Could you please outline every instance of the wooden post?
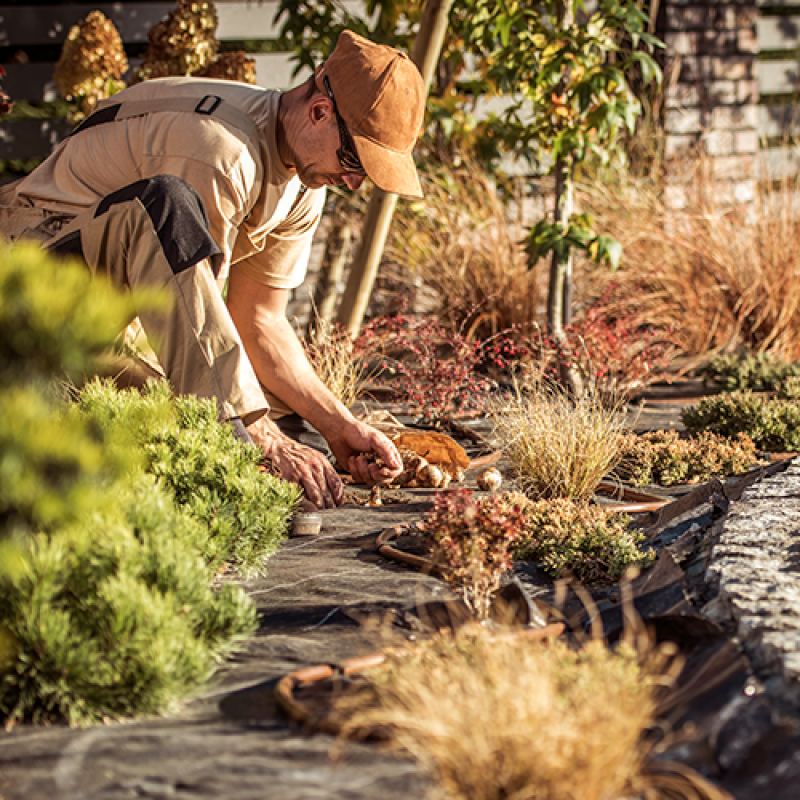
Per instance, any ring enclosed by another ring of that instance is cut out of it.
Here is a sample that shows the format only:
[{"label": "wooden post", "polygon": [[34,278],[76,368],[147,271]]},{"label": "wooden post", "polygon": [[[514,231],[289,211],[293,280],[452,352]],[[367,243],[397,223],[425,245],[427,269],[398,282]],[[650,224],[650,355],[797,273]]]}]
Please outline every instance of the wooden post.
[{"label": "wooden post", "polygon": [[[336,320],[344,326],[352,338],[357,335],[362,323],[373,288],[398,196],[374,187],[371,195],[360,243],[349,276]],[[423,79],[426,96],[432,81],[434,70],[438,61],[447,27],[452,0],[427,0],[411,57],[419,69]]]}]

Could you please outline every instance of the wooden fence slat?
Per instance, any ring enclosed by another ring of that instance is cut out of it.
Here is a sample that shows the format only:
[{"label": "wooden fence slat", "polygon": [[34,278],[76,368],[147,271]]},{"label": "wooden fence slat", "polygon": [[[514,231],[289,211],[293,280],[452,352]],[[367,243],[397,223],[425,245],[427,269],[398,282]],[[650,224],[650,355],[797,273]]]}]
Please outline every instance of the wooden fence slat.
[{"label": "wooden fence slat", "polygon": [[175,8],[175,3],[157,3],[123,3],[84,5],[24,6],[0,6],[0,46],[24,46],[62,43],[72,26],[84,19],[91,10],[99,9],[114,23],[125,43],[146,42],[149,30],[167,14]]},{"label": "wooden fence slat", "polygon": [[12,100],[23,100],[33,102],[56,100],[58,97],[53,80],[54,63],[38,63],[20,64],[12,63],[4,65],[6,72],[1,84],[4,91]]}]

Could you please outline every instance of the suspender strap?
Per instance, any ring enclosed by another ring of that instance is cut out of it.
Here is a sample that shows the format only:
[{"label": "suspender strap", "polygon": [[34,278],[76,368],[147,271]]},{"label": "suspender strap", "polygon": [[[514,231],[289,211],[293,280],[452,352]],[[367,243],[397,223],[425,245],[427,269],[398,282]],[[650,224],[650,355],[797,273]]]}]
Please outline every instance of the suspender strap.
[{"label": "suspender strap", "polygon": [[257,127],[251,117],[238,108],[224,101],[221,97],[209,94],[203,97],[199,102],[194,98],[187,97],[165,98],[138,101],[114,102],[113,98],[99,102],[96,110],[79,125],[70,135],[75,134],[99,124],[165,111],[172,112],[178,111],[195,113],[228,123],[245,133],[250,140],[257,141],[258,137]]}]

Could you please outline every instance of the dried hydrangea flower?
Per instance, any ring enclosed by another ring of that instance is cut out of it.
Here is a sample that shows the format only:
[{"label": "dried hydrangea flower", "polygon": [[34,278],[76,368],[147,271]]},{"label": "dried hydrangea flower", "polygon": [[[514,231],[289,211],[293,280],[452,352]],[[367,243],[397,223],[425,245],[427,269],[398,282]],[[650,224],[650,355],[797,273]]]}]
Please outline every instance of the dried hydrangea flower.
[{"label": "dried hydrangea flower", "polygon": [[215,78],[246,83],[253,85],[257,85],[256,72],[256,62],[243,51],[221,53],[216,59],[203,69],[195,74],[201,77]]},{"label": "dried hydrangea flower", "polygon": [[187,76],[195,74],[207,67],[215,59],[218,49],[218,42],[215,35],[218,23],[216,8],[212,2],[196,2],[192,0],[178,0],[178,8],[151,29],[148,35],[149,42],[142,64],[134,75],[134,83],[154,78],[172,75]]},{"label": "dried hydrangea flower", "polygon": [[121,79],[129,67],[121,38],[114,24],[100,11],[95,10],[90,12],[84,20],[71,28],[63,45],[60,57],[54,69],[53,76],[57,91],[65,99],[78,101],[81,115],[89,115],[98,101],[113,94],[124,86]]}]

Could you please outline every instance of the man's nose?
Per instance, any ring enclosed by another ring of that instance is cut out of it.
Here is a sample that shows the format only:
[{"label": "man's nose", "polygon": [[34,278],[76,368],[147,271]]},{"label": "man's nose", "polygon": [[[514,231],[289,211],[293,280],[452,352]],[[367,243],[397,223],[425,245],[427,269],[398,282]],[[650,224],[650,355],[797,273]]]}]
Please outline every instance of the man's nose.
[{"label": "man's nose", "polygon": [[350,189],[354,191],[358,189],[362,184],[364,180],[364,176],[358,175],[351,173],[343,173],[342,177],[344,182],[348,187]]}]

